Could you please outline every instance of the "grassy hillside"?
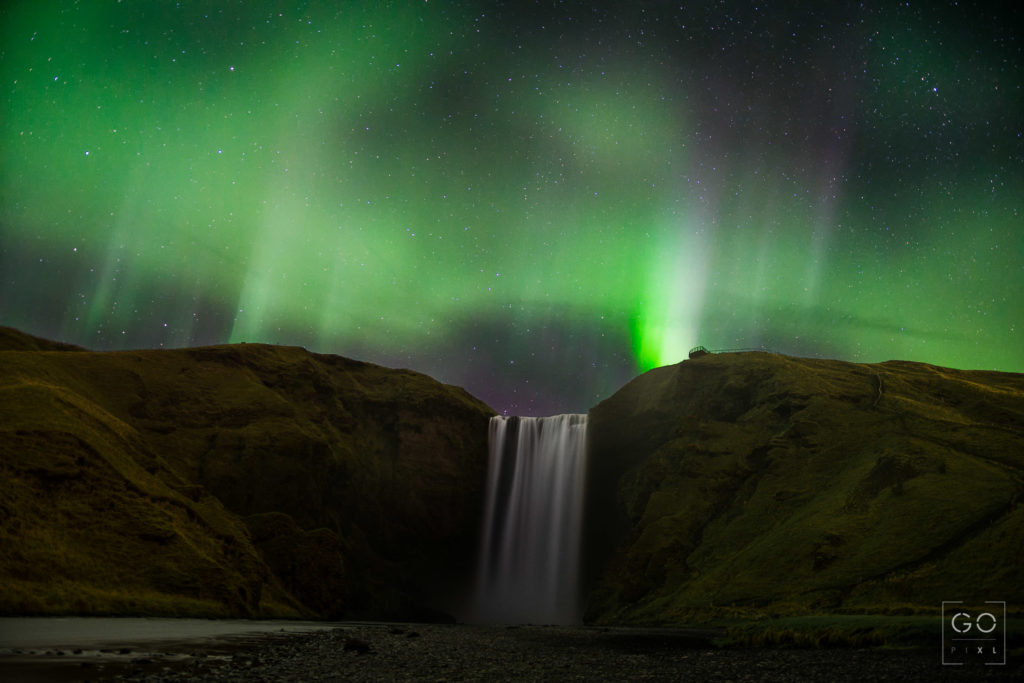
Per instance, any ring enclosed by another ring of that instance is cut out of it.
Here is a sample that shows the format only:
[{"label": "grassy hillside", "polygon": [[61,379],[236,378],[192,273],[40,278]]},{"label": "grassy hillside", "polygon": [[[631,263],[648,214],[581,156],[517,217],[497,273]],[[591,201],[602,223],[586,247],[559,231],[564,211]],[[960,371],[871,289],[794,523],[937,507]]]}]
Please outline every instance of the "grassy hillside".
[{"label": "grassy hillside", "polygon": [[[95,353],[0,328],[0,613],[425,618],[468,584],[474,562],[486,464],[486,422],[493,411],[463,391],[418,374],[287,347],[243,344],[179,350]],[[678,624],[714,618],[740,624],[732,633],[741,642],[767,642],[779,637],[814,640],[836,629],[861,630],[859,614],[916,615],[937,611],[942,600],[1024,602],[1024,374],[953,370],[904,361],[869,365],[745,353],[712,355],[645,373],[590,411],[587,515],[588,621],[624,624]],[[783,615],[790,620],[783,635],[744,630],[749,619]],[[846,618],[821,628],[820,614]]]},{"label": "grassy hillside", "polygon": [[422,614],[439,591],[463,580],[475,540],[486,461],[486,422],[493,411],[459,388],[443,385],[423,375],[285,347],[242,345],[183,350],[95,353],[54,344],[2,327],[0,363],[0,613],[64,613],[366,616],[381,617]]},{"label": "grassy hillside", "polygon": [[[680,623],[697,618],[838,612],[892,614],[936,611],[943,600],[1005,600],[1018,607],[1024,600],[1024,374],[950,370],[907,361],[865,365],[755,353],[710,355],[646,373],[590,411],[591,457],[589,559],[597,571],[587,619],[603,623]],[[600,504],[611,496],[619,501],[618,508]]]}]

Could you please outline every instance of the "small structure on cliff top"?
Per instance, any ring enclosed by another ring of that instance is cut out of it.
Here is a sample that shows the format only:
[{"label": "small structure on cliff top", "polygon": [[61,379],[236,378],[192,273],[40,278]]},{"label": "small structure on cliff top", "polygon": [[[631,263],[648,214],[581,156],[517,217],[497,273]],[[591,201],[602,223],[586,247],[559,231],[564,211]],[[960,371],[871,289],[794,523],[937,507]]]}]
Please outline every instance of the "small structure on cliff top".
[{"label": "small structure on cliff top", "polygon": [[756,352],[779,353],[763,346],[759,347],[719,349],[709,349],[702,345],[692,348],[689,352],[689,358],[692,359],[707,355],[723,353]]}]

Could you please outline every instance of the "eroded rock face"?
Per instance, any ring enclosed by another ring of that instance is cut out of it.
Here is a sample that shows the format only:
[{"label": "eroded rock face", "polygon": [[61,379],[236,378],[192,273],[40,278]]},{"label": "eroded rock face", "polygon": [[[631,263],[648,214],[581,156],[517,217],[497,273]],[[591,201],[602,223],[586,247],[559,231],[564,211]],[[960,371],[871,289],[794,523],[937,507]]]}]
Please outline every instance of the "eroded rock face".
[{"label": "eroded rock face", "polygon": [[[6,330],[15,351],[0,351],[0,450],[0,522],[0,572],[19,581],[18,596],[0,587],[0,610],[10,612],[288,614],[390,618],[447,607],[436,602],[445,589],[468,580],[473,564],[487,457],[487,422],[493,411],[463,391],[419,374],[286,347],[239,345],[182,350],[104,353],[39,351],[53,348]],[[83,588],[96,594],[92,604],[67,605],[68,596]],[[52,600],[28,605],[26,596],[50,591]],[[115,560],[124,571],[109,573],[107,565]],[[70,588],[54,592],[63,580]]]},{"label": "eroded rock face", "polygon": [[592,572],[588,619],[595,622],[668,623],[729,609],[786,611],[852,609],[884,612],[935,607],[947,599],[1022,601],[1024,593],[1024,509],[1024,374],[957,371],[917,363],[893,362],[869,365],[745,353],[707,356],[645,373],[590,412],[590,456],[588,559]]}]

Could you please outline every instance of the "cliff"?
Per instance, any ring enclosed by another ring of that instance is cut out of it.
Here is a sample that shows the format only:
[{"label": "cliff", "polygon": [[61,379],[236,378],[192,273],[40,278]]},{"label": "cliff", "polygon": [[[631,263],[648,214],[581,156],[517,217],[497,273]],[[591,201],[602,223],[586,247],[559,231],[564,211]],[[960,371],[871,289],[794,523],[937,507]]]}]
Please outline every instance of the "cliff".
[{"label": "cliff", "polygon": [[[178,350],[97,353],[0,329],[0,614],[107,614],[340,617],[410,619],[439,617],[470,584],[475,563],[487,457],[487,422],[493,411],[463,391],[420,374],[287,347],[242,344]],[[902,614],[935,611],[943,600],[1024,602],[1024,374],[952,370],[908,361],[867,365],[751,352],[705,356],[647,372],[589,411],[584,585],[589,595],[587,621],[611,624],[680,624],[711,617],[839,613]]]},{"label": "cliff", "polygon": [[0,614],[52,613],[417,618],[447,607],[443,597],[465,583],[472,569],[486,465],[486,425],[492,410],[463,391],[415,372],[390,369],[297,348],[245,344],[178,350],[94,353],[0,328],[0,563]]},{"label": "cliff", "polygon": [[909,613],[937,609],[943,600],[1024,602],[1024,374],[952,370],[918,363],[891,362],[869,365],[785,357],[766,353],[734,353],[706,356],[647,372],[590,410],[587,549],[592,590],[587,620],[600,623],[672,624],[709,615],[797,614],[819,612]]}]

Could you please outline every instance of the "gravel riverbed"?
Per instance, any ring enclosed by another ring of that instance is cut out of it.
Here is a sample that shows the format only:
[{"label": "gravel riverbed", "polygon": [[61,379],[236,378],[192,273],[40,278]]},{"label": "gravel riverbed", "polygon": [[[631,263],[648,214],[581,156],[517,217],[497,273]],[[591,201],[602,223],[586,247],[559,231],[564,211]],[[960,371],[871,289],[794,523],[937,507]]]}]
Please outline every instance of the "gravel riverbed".
[{"label": "gravel riverbed", "polygon": [[191,681],[232,682],[323,681],[621,681],[913,681],[1024,680],[1024,664],[1012,658],[1008,666],[942,667],[938,645],[928,650],[844,649],[713,649],[699,632],[641,629],[608,629],[579,627],[353,624],[328,631],[263,636],[238,641],[229,650],[149,653],[116,663],[65,662],[61,671],[37,669],[38,679],[30,675],[21,680],[129,680],[147,683]]}]

